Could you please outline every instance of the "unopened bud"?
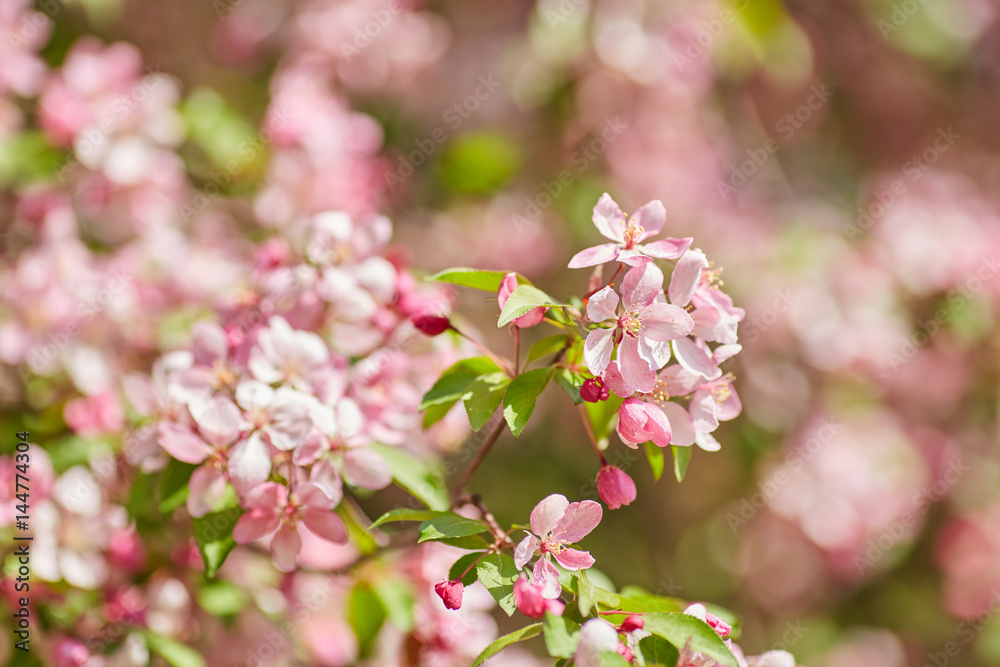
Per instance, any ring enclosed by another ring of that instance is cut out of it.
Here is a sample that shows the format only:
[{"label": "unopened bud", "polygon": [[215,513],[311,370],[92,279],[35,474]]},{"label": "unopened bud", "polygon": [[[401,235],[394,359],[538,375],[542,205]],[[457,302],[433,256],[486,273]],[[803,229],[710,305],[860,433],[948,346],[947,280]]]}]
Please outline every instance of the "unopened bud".
[{"label": "unopened bud", "polygon": [[626,633],[641,629],[644,627],[644,621],[641,615],[635,614],[631,614],[623,621],[620,627],[620,632]]},{"label": "unopened bud", "polygon": [[610,391],[600,378],[590,378],[585,381],[581,387],[580,393],[582,400],[592,403],[603,401],[608,399],[610,395]]},{"label": "unopened bud", "polygon": [[434,588],[436,593],[442,600],[446,608],[453,610],[458,610],[461,606],[464,587],[461,581],[451,580],[436,584]]},{"label": "unopened bud", "polygon": [[427,336],[436,336],[452,328],[449,318],[431,315],[419,315],[413,317],[411,321],[416,328]]}]

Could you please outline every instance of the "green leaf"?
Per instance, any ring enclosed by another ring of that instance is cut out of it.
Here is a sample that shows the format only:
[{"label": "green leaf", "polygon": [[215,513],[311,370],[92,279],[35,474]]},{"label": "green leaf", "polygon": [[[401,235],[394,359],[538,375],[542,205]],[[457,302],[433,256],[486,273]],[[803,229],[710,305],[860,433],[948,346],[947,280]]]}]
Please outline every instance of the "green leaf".
[{"label": "green leaf", "polygon": [[557,301],[532,285],[522,284],[516,287],[509,297],[502,309],[498,322],[499,329],[531,310],[538,307],[562,307],[566,305]]},{"label": "green leaf", "polygon": [[171,459],[160,481],[158,490],[159,504],[159,511],[163,514],[168,515],[185,503],[187,499],[189,491],[188,483],[191,475],[197,466],[179,461],[175,459]]},{"label": "green leaf", "polygon": [[608,445],[610,436],[616,425],[618,410],[623,402],[621,398],[612,393],[607,400],[594,403],[584,403],[587,412],[596,438],[601,449],[605,449]]},{"label": "green leaf", "polygon": [[491,643],[477,658],[470,667],[478,667],[490,658],[496,655],[503,649],[512,644],[535,637],[543,632],[543,624],[540,622],[525,627],[503,636]]},{"label": "green leaf", "polygon": [[583,402],[580,393],[581,387],[586,378],[582,374],[574,372],[564,368],[560,368],[556,370],[554,378],[557,383],[570,398],[574,403],[578,405]]},{"label": "green leaf", "polygon": [[569,334],[558,334],[541,339],[530,348],[527,356],[526,363],[530,363],[545,356],[556,354],[565,348],[569,338]]},{"label": "green leaf", "polygon": [[476,378],[484,374],[497,372],[501,370],[495,363],[487,357],[476,357],[462,360],[446,370],[435,384],[424,396],[418,410],[422,411],[433,405],[445,404],[461,399],[468,385]]},{"label": "green leaf", "polygon": [[231,616],[240,612],[245,606],[247,602],[247,595],[242,588],[228,581],[215,581],[202,586],[198,593],[198,602],[202,609],[214,616]]},{"label": "green leaf", "polygon": [[665,466],[663,450],[664,449],[649,441],[644,444],[644,450],[653,474],[654,480],[658,481],[661,477]]},{"label": "green leaf", "polygon": [[502,372],[481,375],[469,384],[463,397],[464,403],[471,427],[475,431],[482,429],[500,405],[503,399],[504,393],[511,382],[510,376]]},{"label": "green leaf", "polygon": [[464,267],[454,267],[427,277],[424,280],[444,282],[486,291],[496,293],[499,289],[503,279],[507,272],[501,271],[481,270]]},{"label": "green leaf", "polygon": [[474,131],[460,134],[449,141],[442,151],[438,172],[442,183],[450,189],[462,193],[487,194],[499,188],[516,173],[522,160],[519,144],[510,136],[502,133],[490,131]]},{"label": "green leaf", "polygon": [[642,607],[641,611],[649,612],[682,611],[686,606],[686,602],[673,598],[656,595],[638,586],[629,585],[622,588],[619,595],[637,603]]},{"label": "green leaf", "polygon": [[[450,569],[448,577],[451,581],[459,580],[461,576],[461,583],[465,586],[469,586],[477,580],[478,573],[476,567],[469,567],[483,554],[480,552],[473,552],[464,555],[455,562]],[[468,567],[468,572],[465,571]]]},{"label": "green leaf", "polygon": [[690,641],[691,651],[702,653],[729,667],[737,667],[736,659],[711,627],[705,622],[681,612],[648,613],[644,617],[644,629],[654,635],[663,638],[680,650]]},{"label": "green leaf", "polygon": [[348,601],[347,619],[355,632],[363,653],[367,653],[371,647],[386,618],[386,611],[380,599],[370,587],[362,585],[357,585],[351,591]]},{"label": "green leaf", "polygon": [[507,615],[511,616],[516,608],[513,593],[513,586],[520,573],[513,560],[509,555],[493,553],[484,557],[477,565],[477,575],[479,580],[487,589]]},{"label": "green leaf", "polygon": [[621,601],[618,595],[594,585],[588,578],[585,571],[581,570],[578,574],[578,602],[580,614],[585,617],[589,615],[591,610],[599,604],[605,605],[609,609],[616,609],[621,607]]},{"label": "green leaf", "polygon": [[544,622],[544,638],[547,650],[550,656],[554,657],[567,658],[573,657],[579,641],[579,632],[577,624],[561,616],[556,616],[546,611]]},{"label": "green leaf", "polygon": [[661,637],[653,636],[648,636],[641,639],[639,643],[640,652],[645,660],[647,667],[675,667],[679,659],[679,650]]},{"label": "green leaf", "polygon": [[489,531],[489,526],[483,521],[468,518],[452,513],[443,513],[440,515],[424,521],[420,526],[418,543],[434,540],[465,537]]},{"label": "green leaf", "polygon": [[671,446],[673,452],[675,476],[678,482],[682,482],[692,455],[692,446],[685,447]]},{"label": "green leaf", "polygon": [[430,468],[424,462],[399,448],[375,443],[368,447],[380,455],[388,462],[393,478],[397,484],[433,510],[446,511],[450,506],[450,499],[443,473],[439,470]]},{"label": "green leaf", "polygon": [[405,633],[411,631],[415,625],[414,612],[415,599],[411,589],[402,579],[381,579],[373,584],[373,590],[387,613],[388,619],[393,626]]},{"label": "green leaf", "polygon": [[214,512],[202,517],[193,520],[193,531],[195,540],[205,566],[205,576],[213,579],[231,551],[235,548],[236,544],[232,536],[233,529],[242,512],[237,505],[221,511]]},{"label": "green leaf", "polygon": [[512,433],[515,438],[520,434],[527,423],[534,409],[536,400],[545,388],[553,375],[553,368],[544,368],[528,371],[519,375],[513,380],[508,388],[504,397],[504,416]]},{"label": "green leaf", "polygon": [[141,633],[151,651],[158,654],[167,662],[174,667],[205,667],[205,661],[195,650],[170,638],[148,631],[142,631]]},{"label": "green leaf", "polygon": [[620,655],[616,653],[608,651],[597,655],[597,664],[601,667],[632,667],[632,665]]},{"label": "green leaf", "polygon": [[417,521],[422,522],[443,514],[443,512],[431,510],[419,510],[407,508],[398,508],[389,511],[380,516],[375,522],[371,524],[370,528],[374,528],[391,522],[412,521]]},{"label": "green leaf", "polygon": [[426,430],[444,418],[459,399],[457,399],[429,406],[425,411],[422,426]]},{"label": "green leaf", "polygon": [[478,534],[463,537],[449,538],[443,538],[437,541],[441,543],[456,547],[461,549],[473,551],[474,550],[482,551],[487,549],[492,545],[483,536]]}]

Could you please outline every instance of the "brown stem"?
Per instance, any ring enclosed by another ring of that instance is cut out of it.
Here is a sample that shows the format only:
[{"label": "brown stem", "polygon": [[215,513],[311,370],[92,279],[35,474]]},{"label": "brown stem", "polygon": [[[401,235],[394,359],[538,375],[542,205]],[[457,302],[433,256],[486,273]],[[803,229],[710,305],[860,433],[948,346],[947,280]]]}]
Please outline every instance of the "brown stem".
[{"label": "brown stem", "polygon": [[490,450],[499,437],[505,425],[505,419],[500,419],[486,438],[473,459],[462,473],[454,489],[453,495],[453,499],[457,499],[464,490],[467,485],[469,480],[479,466],[487,456]]}]

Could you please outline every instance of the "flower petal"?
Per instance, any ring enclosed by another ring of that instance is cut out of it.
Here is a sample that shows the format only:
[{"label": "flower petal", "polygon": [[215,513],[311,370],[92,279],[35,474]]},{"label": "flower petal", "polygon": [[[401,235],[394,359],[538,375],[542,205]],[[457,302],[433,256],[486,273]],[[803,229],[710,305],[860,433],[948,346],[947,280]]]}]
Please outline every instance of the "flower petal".
[{"label": "flower petal", "polygon": [[689,338],[683,338],[672,341],[675,356],[682,367],[689,371],[700,375],[710,380],[720,377],[721,371],[704,349]]},{"label": "flower petal", "polygon": [[578,502],[571,503],[554,529],[552,539],[557,540],[564,540],[571,543],[577,542],[591,532],[601,522],[603,510],[600,504],[590,499]]},{"label": "flower petal", "polygon": [[646,429],[650,434],[650,438],[658,447],[665,447],[671,444],[672,434],[670,423],[665,413],[657,406],[650,404],[645,405],[648,418]]},{"label": "flower petal", "polygon": [[256,486],[267,480],[271,470],[270,453],[259,432],[255,431],[246,439],[240,442],[233,448],[228,465],[229,474],[238,495],[243,496]]},{"label": "flower petal", "polygon": [[237,522],[233,530],[233,540],[239,544],[247,544],[266,536],[278,529],[280,518],[279,507],[268,508],[256,508],[242,515]]},{"label": "flower petal", "polygon": [[646,427],[648,419],[643,402],[639,398],[626,399],[619,408],[616,429],[619,436],[624,443],[633,446],[644,443],[649,439]]},{"label": "flower petal", "polygon": [[714,437],[707,433],[699,433],[696,434],[695,442],[702,450],[712,452],[721,450],[721,445]]},{"label": "flower petal", "polygon": [[620,300],[618,295],[610,286],[606,286],[589,298],[586,311],[588,319],[592,322],[600,322],[617,317],[616,311]]},{"label": "flower petal", "polygon": [[716,414],[716,407],[714,399],[708,391],[704,389],[698,389],[692,396],[691,402],[689,406],[690,415],[696,431],[702,433],[708,433],[713,431],[718,427],[719,423]]},{"label": "flower petal", "polygon": [[383,457],[369,448],[349,449],[343,456],[343,463],[344,477],[349,483],[359,487],[373,490],[386,487],[393,480],[389,465]]},{"label": "flower petal", "polygon": [[655,258],[672,260],[680,258],[689,248],[694,239],[686,236],[686,238],[668,238],[644,244],[639,247],[644,254]]},{"label": "flower petal", "polygon": [[315,482],[307,482],[296,485],[292,494],[293,503],[300,507],[327,510],[333,508],[336,504],[333,498],[328,495],[324,486]]},{"label": "flower petal", "polygon": [[671,426],[671,445],[678,446],[689,446],[694,444],[696,435],[695,429],[690,416],[684,407],[674,402],[667,402],[660,405],[660,407],[667,416]]},{"label": "flower petal", "polygon": [[301,540],[295,527],[289,524],[284,524],[273,538],[270,546],[275,566],[283,572],[290,572],[296,569],[297,557],[301,549]]},{"label": "flower petal", "polygon": [[198,464],[204,461],[214,449],[205,442],[187,426],[171,422],[160,422],[158,429],[158,441],[161,447],[174,458],[180,461],[191,464]]},{"label": "flower petal", "polygon": [[570,548],[566,548],[558,554],[554,554],[555,559],[567,570],[571,570],[586,569],[593,566],[595,562],[594,558],[587,552]]},{"label": "flower petal", "polygon": [[569,505],[569,501],[562,494],[552,494],[540,501],[530,513],[530,527],[536,535],[544,539],[558,524]]},{"label": "flower petal", "polygon": [[614,244],[603,244],[585,249],[573,256],[568,264],[568,268],[583,268],[597,265],[609,262],[615,260],[619,254],[618,246]]},{"label": "flower petal", "polygon": [[245,425],[238,407],[229,399],[221,396],[217,396],[208,401],[196,401],[191,406],[190,411],[198,426],[199,431],[209,443],[218,446],[227,445],[235,440]]},{"label": "flower petal", "polygon": [[639,338],[626,336],[619,345],[617,361],[618,368],[626,384],[643,393],[648,393],[652,391],[655,385],[656,379],[655,371],[650,367],[651,363],[641,356],[639,350]]},{"label": "flower petal", "polygon": [[690,334],[695,326],[692,318],[684,309],[677,306],[665,303],[652,303],[642,311],[641,330],[640,335],[656,341],[665,342],[677,339]]},{"label": "flower petal", "polygon": [[644,239],[659,234],[665,224],[666,216],[665,208],[661,201],[657,200],[652,200],[642,206],[632,214],[632,219],[637,224],[643,228],[643,232],[639,238],[640,241]]},{"label": "flower petal", "polygon": [[199,518],[209,514],[215,504],[224,496],[227,486],[226,480],[220,469],[213,465],[203,465],[193,471],[188,483],[189,489],[186,506],[192,517]]},{"label": "flower petal", "polygon": [[609,364],[601,375],[603,381],[613,393],[622,398],[630,398],[634,393],[634,389],[624,381],[616,364]]},{"label": "flower petal", "polygon": [[623,230],[625,215],[617,203],[605,192],[594,207],[592,219],[595,226],[601,234],[607,238],[620,243],[624,243]]},{"label": "flower petal", "polygon": [[324,540],[337,544],[345,544],[348,540],[346,528],[339,516],[330,510],[308,508],[300,511],[300,515],[305,526],[308,530]]},{"label": "flower petal", "polygon": [[708,260],[700,250],[688,250],[678,261],[674,268],[668,290],[668,295],[672,304],[683,307],[687,305],[690,301],[701,281],[703,270],[708,268]]},{"label": "flower petal", "polygon": [[599,376],[610,363],[614,345],[613,335],[616,329],[595,329],[589,333],[584,344],[584,359],[591,373]]},{"label": "flower petal", "polygon": [[520,570],[531,560],[538,548],[540,542],[535,535],[529,534],[515,547],[514,558],[515,566]]},{"label": "flower petal", "polygon": [[533,585],[541,588],[541,594],[543,598],[550,599],[554,599],[559,597],[562,591],[561,585],[559,581],[559,573],[556,567],[546,558],[540,558],[536,563],[533,570]]},{"label": "flower petal", "polygon": [[654,263],[648,263],[643,266],[630,269],[622,280],[621,292],[626,309],[631,310],[654,303],[658,295],[662,293],[664,277],[662,271]]}]

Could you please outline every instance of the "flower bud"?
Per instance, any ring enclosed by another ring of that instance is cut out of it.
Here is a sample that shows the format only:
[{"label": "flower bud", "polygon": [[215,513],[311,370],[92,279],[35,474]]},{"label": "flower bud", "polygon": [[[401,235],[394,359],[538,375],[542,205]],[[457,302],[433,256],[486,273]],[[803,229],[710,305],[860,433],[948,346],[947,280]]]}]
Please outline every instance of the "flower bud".
[{"label": "flower bud", "polygon": [[461,581],[453,580],[442,582],[435,585],[434,589],[437,594],[442,600],[447,609],[456,610],[461,607],[464,587]]},{"label": "flower bud", "polygon": [[581,398],[585,401],[592,403],[607,400],[610,394],[608,386],[604,384],[600,378],[590,378],[585,381],[581,387],[580,392]]},{"label": "flower bud", "polygon": [[638,614],[631,614],[623,621],[619,629],[621,633],[626,633],[641,629],[644,627],[644,621],[642,616]]},{"label": "flower bud", "polygon": [[619,643],[617,647],[617,653],[623,657],[627,661],[631,663],[633,661],[634,657],[631,651],[625,644]]},{"label": "flower bud", "polygon": [[528,582],[522,574],[514,584],[514,597],[516,608],[524,614],[532,618],[542,618],[547,611],[557,616],[561,616],[565,607],[564,603],[559,600],[547,599],[543,597],[541,587]]},{"label": "flower bud", "polygon": [[604,465],[597,474],[597,487],[599,496],[609,509],[616,509],[630,504],[636,498],[637,494],[634,482],[626,473],[616,466]]},{"label": "flower bud", "polygon": [[[520,328],[526,328],[535,326],[541,323],[544,319],[547,307],[538,307],[530,310],[525,314],[515,319],[513,323]],[[501,309],[504,307],[509,297],[518,286],[517,273],[508,273],[504,277],[498,290],[498,303]]]},{"label": "flower bud", "polygon": [[705,620],[707,624],[713,628],[720,637],[725,638],[731,633],[732,627],[723,620],[710,612],[706,612],[706,616]]},{"label": "flower bud", "polygon": [[431,315],[418,315],[413,317],[411,321],[416,328],[427,336],[436,336],[452,328],[449,318]]}]

